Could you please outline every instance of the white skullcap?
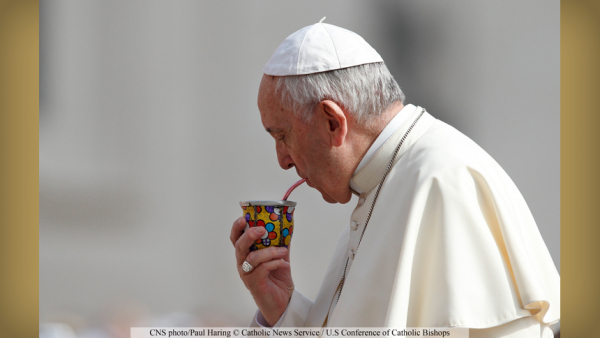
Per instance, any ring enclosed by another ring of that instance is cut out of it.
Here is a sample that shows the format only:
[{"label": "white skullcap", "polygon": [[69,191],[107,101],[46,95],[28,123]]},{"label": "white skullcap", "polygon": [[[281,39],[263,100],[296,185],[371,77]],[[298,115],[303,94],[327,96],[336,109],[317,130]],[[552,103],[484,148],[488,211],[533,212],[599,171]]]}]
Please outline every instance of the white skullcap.
[{"label": "white skullcap", "polygon": [[281,43],[263,69],[264,74],[276,76],[301,75],[340,69],[370,63],[383,62],[381,56],[359,35],[351,31],[333,25],[322,23],[324,17],[320,22],[303,28],[290,35]]}]

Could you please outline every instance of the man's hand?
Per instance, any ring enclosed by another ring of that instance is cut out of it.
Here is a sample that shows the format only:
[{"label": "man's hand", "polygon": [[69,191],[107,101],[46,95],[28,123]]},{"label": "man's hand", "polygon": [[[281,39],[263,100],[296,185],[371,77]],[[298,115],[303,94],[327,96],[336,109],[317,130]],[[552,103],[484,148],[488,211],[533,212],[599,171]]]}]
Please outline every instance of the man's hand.
[{"label": "man's hand", "polygon": [[[244,232],[246,221],[242,216],[233,223],[230,238],[235,250],[238,272],[242,280],[251,293],[260,311],[269,325],[273,326],[285,311],[294,289],[289,261],[289,252],[287,248],[281,247],[271,247],[250,252],[249,247],[265,233],[266,229],[262,227],[253,227]],[[245,260],[255,268],[247,273],[242,269],[242,265]]]}]

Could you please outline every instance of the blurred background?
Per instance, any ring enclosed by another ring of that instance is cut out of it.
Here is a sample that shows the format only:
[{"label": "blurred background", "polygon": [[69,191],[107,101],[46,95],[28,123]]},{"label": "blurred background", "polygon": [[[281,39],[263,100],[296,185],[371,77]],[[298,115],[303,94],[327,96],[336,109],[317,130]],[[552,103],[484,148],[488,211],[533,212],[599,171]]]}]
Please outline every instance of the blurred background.
[{"label": "blurred background", "polygon": [[[488,151],[511,176],[527,201],[559,271],[560,161],[559,98],[559,1],[401,1],[314,1],[292,2],[264,1],[84,1],[49,0],[40,2],[40,142],[39,307],[41,336],[128,337],[130,326],[247,326],[256,309],[252,299],[237,275],[229,234],[232,221],[241,216],[240,199],[278,199],[297,178],[295,172],[278,168],[273,141],[261,125],[255,101],[263,67],[277,46],[290,34],[327,16],[326,22],[357,32],[379,52],[412,104],[423,106],[434,116],[456,127]],[[295,287],[314,300],[339,231],[345,226],[356,203],[355,198],[346,205],[330,205],[306,185],[293,192],[292,199],[298,202],[292,259]]]}]

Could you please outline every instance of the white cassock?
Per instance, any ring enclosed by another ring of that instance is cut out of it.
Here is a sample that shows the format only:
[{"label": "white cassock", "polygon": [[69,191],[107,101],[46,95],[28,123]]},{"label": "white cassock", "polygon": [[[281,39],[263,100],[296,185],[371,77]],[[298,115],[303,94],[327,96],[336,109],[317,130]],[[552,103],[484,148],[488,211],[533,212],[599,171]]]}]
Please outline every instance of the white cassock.
[{"label": "white cassock", "polygon": [[[553,337],[552,331],[547,325],[560,319],[560,278],[527,205],[517,188],[501,167],[482,149],[470,139],[455,129],[425,112],[407,136],[381,189],[366,229],[361,237],[377,189],[398,144],[423,109],[408,104],[392,121],[373,145],[357,169],[350,185],[359,195],[359,202],[351,216],[350,222],[340,235],[324,280],[314,303],[295,290],[286,311],[275,326],[342,327],[470,327],[470,337]],[[259,326],[263,316],[258,312],[250,326]]]}]

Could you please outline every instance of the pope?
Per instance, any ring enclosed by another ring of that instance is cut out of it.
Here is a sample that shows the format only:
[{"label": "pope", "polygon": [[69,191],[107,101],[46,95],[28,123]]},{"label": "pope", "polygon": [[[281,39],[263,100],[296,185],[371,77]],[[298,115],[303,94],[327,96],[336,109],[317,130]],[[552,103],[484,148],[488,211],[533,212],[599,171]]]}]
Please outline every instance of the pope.
[{"label": "pope", "polygon": [[353,193],[359,197],[357,205],[340,235],[317,297],[312,302],[294,288],[287,248],[270,248],[249,252],[250,245],[264,234],[264,228],[256,227],[244,232],[245,221],[242,217],[233,223],[230,239],[234,247],[239,275],[259,308],[250,326],[281,327],[456,327],[469,328],[470,337],[553,337],[549,325],[560,320],[560,278],[527,205],[514,183],[494,159],[470,139],[421,107],[405,103],[404,95],[378,53],[360,35],[322,21],[291,34],[284,40],[264,67],[258,95],[258,106],[263,127],[275,140],[278,163],[285,171],[292,168],[329,203],[348,203]]}]

